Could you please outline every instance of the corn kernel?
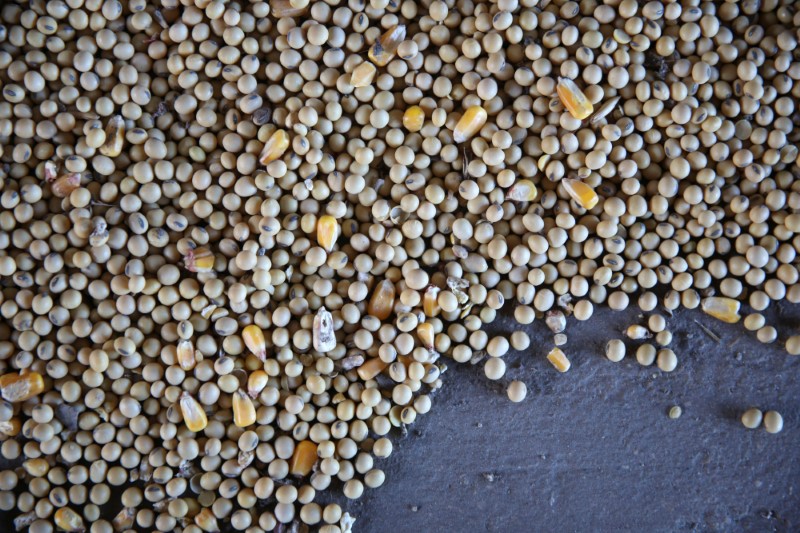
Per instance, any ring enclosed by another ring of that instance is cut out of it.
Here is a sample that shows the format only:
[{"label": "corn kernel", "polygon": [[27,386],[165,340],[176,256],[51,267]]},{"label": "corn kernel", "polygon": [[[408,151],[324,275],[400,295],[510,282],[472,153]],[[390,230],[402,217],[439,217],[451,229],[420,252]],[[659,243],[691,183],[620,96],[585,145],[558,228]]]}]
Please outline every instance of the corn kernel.
[{"label": "corn kernel", "polygon": [[269,377],[265,371],[261,370],[257,370],[250,373],[248,377],[248,394],[253,398],[257,398],[267,385]]},{"label": "corn kernel", "polygon": [[333,325],[333,318],[323,305],[318,311],[313,320],[312,340],[314,349],[320,353],[325,353],[333,350],[336,346],[336,340]]},{"label": "corn kernel", "polygon": [[106,139],[103,145],[98,150],[102,155],[113,158],[121,154],[124,145],[125,135],[125,126],[123,117],[119,115],[115,115],[109,119],[105,132]]},{"label": "corn kernel", "polygon": [[216,517],[211,508],[205,507],[194,518],[194,522],[199,528],[208,533],[216,533],[220,531]]},{"label": "corn kernel", "polygon": [[516,182],[509,190],[506,196],[508,200],[524,202],[531,202],[535,200],[538,195],[538,191],[535,185],[532,181],[523,179]]},{"label": "corn kernel", "polygon": [[571,366],[570,362],[562,350],[558,347],[554,347],[547,356],[547,358],[554,367],[560,372],[565,372],[569,370]]},{"label": "corn kernel", "polygon": [[401,42],[405,40],[406,36],[406,25],[395,25],[378,38],[369,49],[368,55],[370,60],[377,66],[382,67],[386,65],[392,60],[396,53],[397,49]]},{"label": "corn kernel", "polygon": [[266,361],[266,342],[264,334],[261,328],[255,324],[251,324],[243,329],[242,334],[243,341],[252,354],[259,358],[262,361]]},{"label": "corn kernel", "polygon": [[179,404],[186,426],[190,431],[195,432],[202,431],[206,427],[208,422],[206,414],[203,408],[188,392],[184,391],[179,400]]},{"label": "corn kernel", "polygon": [[435,285],[431,285],[426,290],[423,296],[423,311],[426,316],[430,318],[437,316],[441,312],[441,308],[438,302],[438,295],[441,289]]},{"label": "corn kernel", "polygon": [[303,7],[296,7],[291,4],[290,0],[269,0],[270,10],[270,14],[277,18],[292,17],[298,17],[304,14],[307,10],[307,6]]},{"label": "corn kernel", "polygon": [[310,473],[317,460],[317,447],[315,443],[309,440],[303,440],[296,445],[290,463],[290,473],[296,476],[305,477]]},{"label": "corn kernel", "polygon": [[191,340],[183,339],[178,342],[177,349],[177,359],[180,367],[185,371],[192,370],[196,365],[195,349]]},{"label": "corn kernel", "polygon": [[119,512],[112,521],[114,531],[125,531],[130,529],[133,527],[134,521],[136,515],[137,509],[133,507],[125,507],[119,511]]},{"label": "corn kernel", "polygon": [[58,168],[56,164],[52,161],[47,160],[44,164],[44,177],[45,181],[49,182],[53,182],[58,176]]},{"label": "corn kernel", "polygon": [[705,313],[726,323],[736,323],[742,318],[739,313],[740,307],[740,302],[734,299],[726,297],[709,297],[702,300],[701,304],[701,308]]},{"label": "corn kernel", "polygon": [[475,105],[468,108],[455,126],[453,135],[453,139],[456,144],[461,143],[473,137],[486,123],[488,116],[486,111],[483,107]]},{"label": "corn kernel", "polygon": [[557,85],[557,93],[562,103],[569,113],[575,118],[582,120],[591,115],[593,111],[593,105],[572,79],[559,77]]},{"label": "corn kernel", "polygon": [[365,87],[371,84],[377,71],[375,65],[368,61],[364,61],[353,70],[351,74],[350,83],[353,87]]},{"label": "corn kernel", "polygon": [[75,511],[67,507],[61,507],[54,513],[54,521],[57,528],[70,533],[77,533],[85,531],[85,526],[82,517]]},{"label": "corn kernel", "polygon": [[403,125],[409,132],[419,132],[423,125],[425,118],[425,111],[419,106],[415,105],[408,108],[404,113],[402,121],[403,121]]},{"label": "corn kernel", "polygon": [[417,335],[420,341],[424,347],[428,349],[432,349],[434,345],[434,335],[435,337],[434,329],[432,324],[427,322],[423,322],[418,325],[416,329]]},{"label": "corn kernel", "polygon": [[239,390],[233,393],[232,405],[234,422],[236,426],[244,428],[254,424],[256,420],[256,411],[253,403],[250,397],[246,395],[243,391]]},{"label": "corn kernel", "polygon": [[6,374],[0,377],[0,386],[2,398],[10,402],[23,402],[43,392],[44,390],[44,380],[41,374],[34,372],[11,374]]},{"label": "corn kernel", "polygon": [[599,200],[598,196],[594,190],[587,184],[575,178],[565,178],[560,182],[562,182],[566,191],[575,202],[585,209],[589,210],[596,206]]},{"label": "corn kernel", "polygon": [[200,247],[193,250],[189,250],[184,257],[184,264],[189,272],[209,272],[213,271],[214,264],[216,260],[215,256],[209,249],[202,247]]},{"label": "corn kernel", "polygon": [[261,164],[266,165],[280,158],[286,151],[290,145],[289,136],[285,130],[279,129],[272,134],[265,144],[261,152],[259,159]]},{"label": "corn kernel", "polygon": [[367,309],[368,314],[374,316],[380,320],[386,320],[391,314],[394,306],[396,290],[394,285],[389,279],[384,279],[377,284],[370,299]]},{"label": "corn kernel", "polygon": [[19,418],[12,418],[7,421],[0,422],[0,432],[10,437],[15,437],[20,433],[22,425]]},{"label": "corn kernel", "polygon": [[329,253],[331,252],[339,236],[340,230],[340,226],[335,217],[328,215],[322,215],[317,222],[317,239],[319,246]]},{"label": "corn kernel", "polygon": [[54,180],[51,185],[51,190],[54,196],[60,198],[64,198],[70,195],[75,190],[80,187],[81,179],[81,175],[78,173],[69,173],[61,176]]},{"label": "corn kernel", "polygon": [[372,379],[383,371],[389,364],[376,357],[368,360],[357,369],[357,372],[360,378],[365,381]]}]

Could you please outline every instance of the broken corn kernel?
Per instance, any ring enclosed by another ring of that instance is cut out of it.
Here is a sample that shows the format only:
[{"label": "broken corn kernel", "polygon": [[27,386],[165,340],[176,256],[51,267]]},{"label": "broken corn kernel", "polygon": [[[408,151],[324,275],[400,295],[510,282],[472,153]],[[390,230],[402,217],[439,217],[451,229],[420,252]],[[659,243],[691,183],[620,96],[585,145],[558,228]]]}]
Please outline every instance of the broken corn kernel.
[{"label": "broken corn kernel", "polygon": [[187,269],[191,272],[209,272],[213,271],[214,264],[216,259],[215,255],[209,250],[203,247],[200,247],[193,250],[189,250],[184,257],[184,263]]},{"label": "broken corn kernel", "polygon": [[199,528],[208,533],[216,533],[220,531],[216,517],[211,509],[207,507],[201,510],[194,518],[194,522]]},{"label": "broken corn kernel", "polygon": [[125,531],[131,529],[134,523],[134,519],[138,510],[133,507],[123,507],[111,522],[115,531]]},{"label": "broken corn kernel", "polygon": [[0,377],[0,386],[2,398],[10,402],[23,402],[43,392],[44,390],[44,380],[41,374],[34,372],[30,372],[23,374],[6,374]]},{"label": "broken corn kernel", "polygon": [[580,88],[579,88],[572,79],[559,77],[557,85],[557,93],[561,102],[570,114],[575,118],[582,120],[590,116],[594,110],[592,104]]},{"label": "broken corn kernel", "polygon": [[741,319],[741,315],[739,314],[740,302],[734,299],[726,297],[707,297],[701,301],[701,308],[705,313],[726,323],[736,323]]},{"label": "broken corn kernel", "polygon": [[197,362],[196,360],[194,347],[192,341],[187,339],[183,339],[178,342],[177,349],[177,358],[179,366],[185,371],[191,370],[195,367]]},{"label": "broken corn kernel", "polygon": [[45,181],[50,182],[54,181],[57,177],[58,169],[57,165],[52,161],[46,161],[44,164],[44,177]]},{"label": "broken corn kernel", "polygon": [[441,312],[441,308],[438,302],[438,295],[441,289],[435,285],[431,285],[426,290],[423,296],[423,311],[426,316],[430,318],[437,316]]},{"label": "broken corn kernel", "polygon": [[105,142],[98,150],[102,155],[113,158],[120,155],[124,146],[125,132],[124,118],[120,115],[115,115],[109,119],[105,132]]},{"label": "broken corn kernel", "polygon": [[319,246],[329,253],[331,252],[338,238],[340,230],[339,223],[334,216],[324,215],[317,220],[317,239]]},{"label": "broken corn kernel", "polygon": [[61,507],[54,513],[54,521],[57,528],[70,533],[77,533],[85,531],[85,526],[82,517],[75,511],[67,507]]},{"label": "broken corn kernel", "polygon": [[535,200],[538,195],[538,191],[534,183],[529,180],[519,180],[510,188],[506,196],[508,200],[524,202],[531,202]]},{"label": "broken corn kernel", "polygon": [[360,378],[365,381],[372,379],[383,371],[389,364],[377,357],[368,360],[357,369],[357,372]]},{"label": "broken corn kernel", "polygon": [[236,426],[244,428],[254,424],[256,419],[256,412],[255,407],[250,397],[245,394],[244,391],[239,390],[233,393],[232,405],[234,422]]},{"label": "broken corn kernel", "polygon": [[355,88],[369,86],[372,82],[377,71],[376,67],[370,61],[365,61],[356,67],[351,73],[350,84]]},{"label": "broken corn kernel", "polygon": [[599,200],[598,196],[592,187],[577,179],[573,178],[564,178],[562,181],[565,189],[572,199],[582,207],[587,210],[589,210],[596,206]]},{"label": "broken corn kernel", "polygon": [[571,366],[570,362],[562,350],[558,347],[554,347],[547,356],[547,358],[554,367],[560,372],[565,372],[569,370]]},{"label": "broken corn kernel", "polygon": [[285,130],[279,129],[274,132],[267,141],[264,146],[259,157],[260,164],[266,165],[280,158],[286,151],[290,144],[289,136]]},{"label": "broken corn kernel", "polygon": [[206,427],[208,422],[206,414],[203,408],[188,392],[184,391],[179,400],[179,404],[186,426],[190,431],[195,432],[202,431]]},{"label": "broken corn kernel", "polygon": [[303,440],[295,447],[290,464],[290,472],[292,475],[304,477],[310,473],[317,460],[317,447],[315,443],[309,440]]},{"label": "broken corn kernel", "polygon": [[266,361],[266,343],[264,334],[261,328],[255,324],[251,324],[243,329],[242,334],[243,341],[252,354],[259,358],[262,361]]},{"label": "broken corn kernel", "polygon": [[402,118],[403,125],[409,132],[419,132],[423,125],[425,118],[425,111],[419,106],[415,105],[406,109]]},{"label": "broken corn kernel", "polygon": [[307,6],[301,7],[294,7],[289,0],[269,0],[270,12],[275,18],[292,17],[297,17],[302,15],[307,11]]},{"label": "broken corn kernel", "polygon": [[248,394],[253,398],[257,398],[267,385],[269,377],[265,371],[261,370],[254,370],[248,377]]},{"label": "broken corn kernel", "polygon": [[486,123],[488,115],[484,108],[476,105],[468,108],[455,126],[453,135],[453,139],[456,144],[461,143],[473,137]]},{"label": "broken corn kernel", "polygon": [[312,340],[314,349],[320,353],[326,353],[332,350],[336,347],[336,340],[333,325],[333,319],[331,314],[323,306],[318,311],[314,318],[312,326]]},{"label": "broken corn kernel", "polygon": [[70,195],[75,190],[80,187],[81,177],[80,173],[69,173],[61,176],[54,180],[51,185],[51,190],[54,196],[60,198],[64,198]]},{"label": "broken corn kernel", "polygon": [[423,322],[418,325],[416,329],[417,335],[420,341],[424,347],[428,349],[432,349],[434,344],[434,336],[435,338],[434,328],[432,324],[427,322]]},{"label": "broken corn kernel", "polygon": [[374,316],[380,320],[386,320],[391,314],[394,306],[396,290],[394,285],[389,279],[384,279],[379,282],[375,288],[369,302],[367,309],[368,314]]},{"label": "broken corn kernel", "polygon": [[386,65],[392,60],[396,53],[397,49],[401,42],[405,40],[406,36],[406,25],[395,25],[378,38],[369,49],[368,54],[370,60],[377,66],[382,67]]}]

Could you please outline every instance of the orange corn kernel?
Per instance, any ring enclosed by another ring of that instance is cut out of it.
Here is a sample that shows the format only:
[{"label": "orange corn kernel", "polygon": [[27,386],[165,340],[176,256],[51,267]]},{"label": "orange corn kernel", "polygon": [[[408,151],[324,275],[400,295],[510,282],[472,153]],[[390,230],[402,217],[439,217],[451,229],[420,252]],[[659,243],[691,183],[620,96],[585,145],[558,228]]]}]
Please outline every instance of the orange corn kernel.
[{"label": "orange corn kernel", "polygon": [[0,377],[0,386],[2,398],[10,402],[23,402],[43,392],[44,390],[44,380],[41,374],[34,372],[11,374],[6,374]]},{"label": "orange corn kernel", "polygon": [[365,61],[359,65],[351,72],[350,84],[355,88],[368,86],[372,83],[377,71],[375,65],[368,61]]},{"label": "orange corn kernel", "polygon": [[406,25],[395,25],[383,34],[369,49],[368,55],[370,60],[377,66],[383,67],[389,63],[395,55],[398,47],[402,41],[406,38]]},{"label": "orange corn kernel", "polygon": [[391,315],[394,305],[396,292],[394,284],[389,279],[384,279],[378,283],[374,290],[369,302],[367,310],[369,314],[381,320],[385,320]]},{"label": "orange corn kernel", "polygon": [[232,405],[234,422],[236,426],[243,428],[254,424],[256,420],[256,410],[251,398],[244,393],[244,391],[239,390],[233,393]]},{"label": "orange corn kernel", "polygon": [[582,120],[590,116],[594,110],[593,106],[581,89],[571,79],[559,77],[557,85],[557,93],[561,102],[570,114],[575,118]]},{"label": "orange corn kernel", "polygon": [[266,343],[264,334],[261,328],[255,324],[251,324],[243,329],[242,334],[243,341],[248,349],[257,357],[262,361],[266,361]]},{"label": "orange corn kernel", "polygon": [[187,428],[194,433],[201,431],[206,427],[208,422],[206,414],[203,408],[188,392],[184,391],[179,400],[179,405]]},{"label": "orange corn kernel", "polygon": [[185,371],[192,370],[196,365],[197,361],[195,356],[195,352],[193,344],[191,340],[185,339],[179,341],[177,347],[177,360],[180,367]]},{"label": "orange corn kernel", "polygon": [[54,196],[60,198],[64,198],[66,197],[75,190],[80,187],[81,179],[81,175],[78,173],[69,173],[61,176],[54,180],[51,185],[51,190]]},{"label": "orange corn kernel", "polygon": [[293,475],[303,477],[307,476],[311,471],[318,458],[317,453],[317,447],[315,443],[309,440],[304,440],[296,445],[290,463],[290,473]]},{"label": "orange corn kernel", "polygon": [[741,315],[739,314],[740,302],[734,299],[726,297],[709,297],[702,300],[701,304],[701,308],[705,313],[726,323],[736,323],[741,319]]},{"label": "orange corn kernel", "polygon": [[403,125],[409,132],[418,132],[424,124],[425,118],[425,111],[419,106],[415,105],[406,109],[402,118]]},{"label": "orange corn kernel", "polygon": [[599,199],[594,189],[585,183],[577,179],[571,178],[564,178],[562,182],[566,191],[575,202],[588,211],[597,205]]},{"label": "orange corn kernel", "polygon": [[471,138],[480,131],[487,121],[488,116],[486,111],[483,107],[475,105],[468,108],[457,123],[454,130],[453,139],[456,144],[461,143]]},{"label": "orange corn kernel", "polygon": [[109,119],[105,132],[105,142],[98,150],[102,155],[113,158],[120,155],[124,146],[125,134],[125,125],[123,117],[119,115],[115,115]]},{"label": "orange corn kernel", "polygon": [[261,152],[259,159],[261,164],[266,165],[280,158],[286,151],[290,144],[289,136],[285,130],[279,129],[272,134],[265,144]]},{"label": "orange corn kernel", "polygon": [[365,381],[372,379],[383,371],[389,364],[376,357],[367,361],[358,368],[357,372],[360,378]]},{"label": "orange corn kernel", "polygon": [[317,239],[319,246],[329,253],[331,252],[339,236],[340,231],[340,227],[339,223],[335,217],[328,215],[322,215],[317,222]]}]

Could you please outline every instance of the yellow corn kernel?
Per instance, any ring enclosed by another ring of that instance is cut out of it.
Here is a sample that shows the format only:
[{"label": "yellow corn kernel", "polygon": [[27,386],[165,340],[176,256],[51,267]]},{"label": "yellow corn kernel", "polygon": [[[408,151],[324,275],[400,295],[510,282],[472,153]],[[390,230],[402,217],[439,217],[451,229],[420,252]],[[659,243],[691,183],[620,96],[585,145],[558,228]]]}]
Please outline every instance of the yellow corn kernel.
[{"label": "yellow corn kernel", "polygon": [[303,15],[307,9],[307,5],[304,7],[297,7],[293,6],[290,0],[269,0],[270,10],[270,14],[277,18],[290,17],[297,17]]},{"label": "yellow corn kernel", "polygon": [[568,371],[571,365],[570,361],[568,359],[562,350],[558,347],[554,347],[547,356],[547,358],[554,367],[560,372],[564,372]]},{"label": "yellow corn kernel", "polygon": [[133,527],[134,521],[137,511],[137,509],[133,507],[123,507],[111,522],[115,531],[125,531],[130,529]]},{"label": "yellow corn kernel", "polygon": [[54,513],[54,521],[57,528],[70,533],[78,533],[86,530],[82,517],[75,511],[67,507],[61,507]]},{"label": "yellow corn kernel", "polygon": [[371,315],[381,320],[386,320],[391,314],[394,306],[396,290],[394,285],[389,279],[384,279],[377,284],[370,299],[367,309],[369,315]]},{"label": "yellow corn kernel", "polygon": [[372,379],[383,371],[387,366],[389,365],[377,357],[375,357],[368,360],[357,369],[357,372],[360,378],[365,381]]},{"label": "yellow corn kernel", "polygon": [[289,136],[285,130],[279,129],[272,134],[265,144],[261,152],[259,159],[262,165],[266,165],[280,158],[286,151],[290,144]]},{"label": "yellow corn kernel", "polygon": [[406,25],[395,25],[378,38],[373,45],[369,48],[368,55],[370,60],[376,65],[382,67],[386,65],[392,60],[396,53],[397,49],[401,42],[405,40],[406,36]]},{"label": "yellow corn kernel", "polygon": [[34,459],[30,459],[23,462],[23,468],[28,475],[35,478],[40,477],[44,477],[50,469],[49,463],[43,458],[36,458]]},{"label": "yellow corn kernel", "polygon": [[592,104],[578,86],[571,79],[559,77],[557,85],[557,93],[561,102],[570,114],[575,118],[582,120],[588,117],[592,114],[594,109]]},{"label": "yellow corn kernel", "polygon": [[416,329],[417,335],[420,341],[424,347],[428,349],[432,349],[434,345],[434,339],[435,335],[434,328],[432,324],[427,322],[423,322],[418,325]]},{"label": "yellow corn kernel", "polygon": [[232,405],[234,422],[236,426],[243,428],[254,424],[256,420],[256,410],[251,398],[244,393],[244,391],[239,390],[233,393]]},{"label": "yellow corn kernel", "polygon": [[739,313],[740,307],[740,302],[734,299],[726,297],[709,297],[702,300],[701,304],[701,308],[705,313],[726,323],[736,323],[742,318]]},{"label": "yellow corn kernel", "polygon": [[488,116],[486,110],[480,106],[476,105],[468,108],[455,126],[453,135],[453,139],[456,144],[461,143],[473,137],[486,123]]},{"label": "yellow corn kernel", "polygon": [[211,508],[205,507],[194,517],[194,522],[199,528],[208,533],[216,533],[220,531],[217,520]]},{"label": "yellow corn kernel", "polygon": [[415,105],[406,109],[402,118],[403,125],[409,132],[419,132],[423,125],[425,120],[425,111],[419,106]]},{"label": "yellow corn kernel", "polygon": [[566,178],[561,181],[563,184],[565,189],[572,199],[582,207],[587,210],[589,210],[596,206],[598,202],[598,196],[592,187],[577,179],[573,178]]},{"label": "yellow corn kernel", "polygon": [[184,257],[185,268],[191,272],[209,272],[213,271],[214,264],[216,259],[215,255],[209,250],[203,247],[199,247],[188,251]]},{"label": "yellow corn kernel", "polygon": [[179,366],[185,371],[192,370],[196,365],[195,349],[191,340],[183,339],[178,342],[176,352],[177,350],[177,358]]},{"label": "yellow corn kernel", "polygon": [[261,370],[255,370],[248,375],[248,394],[253,398],[257,398],[267,385],[269,377],[265,371]]},{"label": "yellow corn kernel", "polygon": [[290,473],[296,476],[305,477],[310,473],[317,460],[317,447],[315,443],[309,440],[304,440],[296,445],[290,463]]},{"label": "yellow corn kernel", "polygon": [[353,70],[351,74],[350,83],[353,87],[365,87],[371,84],[377,71],[375,65],[368,61],[364,61]]},{"label": "yellow corn kernel", "polygon": [[113,158],[120,155],[124,146],[125,132],[125,126],[123,117],[119,115],[115,115],[109,119],[105,132],[105,142],[98,150],[102,155]]},{"label": "yellow corn kernel", "polygon": [[335,217],[328,215],[322,215],[317,222],[317,239],[319,246],[329,253],[331,252],[339,236],[340,231],[340,227],[339,223]]},{"label": "yellow corn kernel", "polygon": [[531,202],[535,200],[538,195],[538,191],[535,185],[532,181],[523,179],[516,182],[509,190],[506,196],[508,200],[526,202]]},{"label": "yellow corn kernel", "polygon": [[426,290],[423,296],[423,311],[426,316],[430,318],[437,316],[441,312],[441,308],[438,302],[438,295],[441,289],[434,285],[430,285]]},{"label": "yellow corn kernel", "polygon": [[19,418],[12,418],[7,421],[0,422],[0,432],[10,437],[15,437],[20,433],[22,425]]},{"label": "yellow corn kernel", "polygon": [[179,405],[187,428],[193,432],[198,432],[203,430],[207,425],[208,420],[205,412],[203,408],[188,392],[184,391],[179,400]]},{"label": "yellow corn kernel", "polygon": [[315,350],[320,353],[326,353],[336,348],[336,340],[332,315],[323,306],[319,309],[314,318],[312,325],[312,343]]},{"label": "yellow corn kernel", "polygon": [[51,190],[54,196],[60,198],[64,198],[66,197],[75,190],[80,187],[81,177],[80,173],[69,173],[61,176],[54,180],[51,185]]},{"label": "yellow corn kernel", "polygon": [[0,386],[2,398],[10,402],[22,402],[34,397],[44,391],[44,380],[41,374],[35,372],[21,373],[17,374],[6,374],[0,377]]},{"label": "yellow corn kernel", "polygon": [[264,334],[261,328],[255,324],[251,324],[243,329],[242,334],[243,341],[248,349],[257,357],[262,361],[266,361],[266,343]]}]

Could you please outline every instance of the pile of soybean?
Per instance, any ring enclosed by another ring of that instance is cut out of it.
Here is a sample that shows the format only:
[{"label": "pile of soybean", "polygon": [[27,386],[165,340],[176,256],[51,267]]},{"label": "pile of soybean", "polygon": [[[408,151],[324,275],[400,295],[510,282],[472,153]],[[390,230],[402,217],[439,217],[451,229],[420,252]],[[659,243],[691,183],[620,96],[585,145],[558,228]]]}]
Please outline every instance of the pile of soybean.
[{"label": "pile of soybean", "polygon": [[[477,0],[17,0],[0,7],[0,428],[3,459],[18,467],[0,471],[0,508],[30,532],[184,531],[350,531],[354,520],[334,500],[338,492],[353,500],[385,481],[380,461],[392,452],[391,438],[431,409],[431,395],[450,361],[480,363],[490,379],[505,379],[505,355],[513,349],[570,369],[567,322],[590,319],[596,306],[620,310],[638,304],[649,324],[628,329],[631,338],[657,337],[637,351],[637,360],[670,371],[678,365],[664,317],[679,307],[698,308],[727,323],[740,320],[740,302],[747,307],[745,323],[764,343],[781,342],[790,354],[800,354],[800,336],[770,326],[761,313],[774,301],[799,302],[800,198],[798,131],[800,13],[794,1]],[[514,314],[521,331],[491,338],[486,328],[502,311]],[[523,326],[542,319],[556,335],[531,345]],[[626,356],[618,339],[607,346],[609,360]],[[513,381],[508,397],[521,402],[526,384]]]}]

